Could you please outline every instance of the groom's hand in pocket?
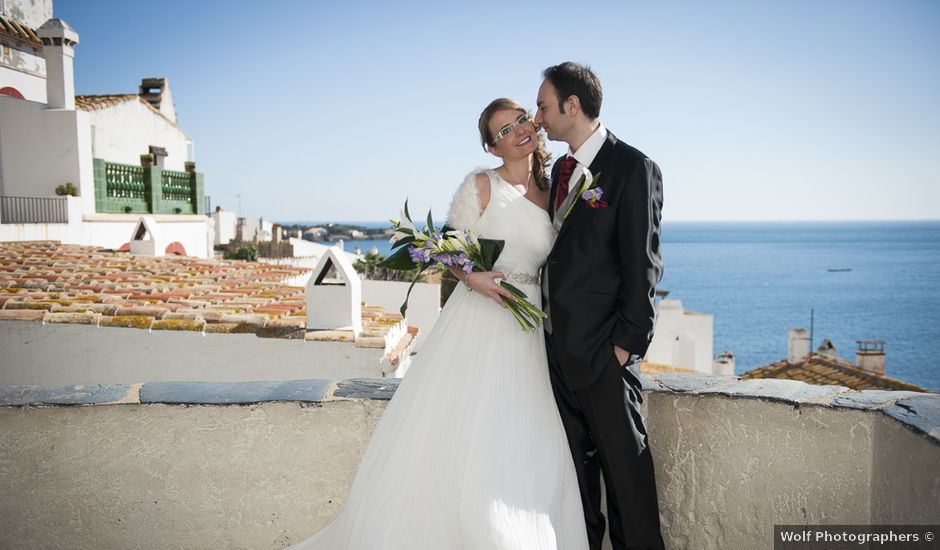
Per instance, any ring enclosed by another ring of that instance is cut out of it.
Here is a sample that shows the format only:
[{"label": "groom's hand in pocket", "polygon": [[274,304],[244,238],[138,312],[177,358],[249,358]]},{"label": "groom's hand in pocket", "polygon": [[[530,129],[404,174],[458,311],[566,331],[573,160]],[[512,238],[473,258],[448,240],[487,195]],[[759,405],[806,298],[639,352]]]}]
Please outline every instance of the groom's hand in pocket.
[{"label": "groom's hand in pocket", "polygon": [[626,365],[630,358],[630,353],[618,346],[614,345],[614,353],[620,366],[623,367]]}]

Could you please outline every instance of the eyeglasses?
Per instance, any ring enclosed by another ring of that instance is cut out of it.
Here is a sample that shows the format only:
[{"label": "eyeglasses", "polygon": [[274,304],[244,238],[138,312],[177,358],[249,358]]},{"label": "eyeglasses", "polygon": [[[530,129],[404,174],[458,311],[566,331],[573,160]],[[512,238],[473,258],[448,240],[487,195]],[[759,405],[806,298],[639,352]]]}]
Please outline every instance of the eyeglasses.
[{"label": "eyeglasses", "polygon": [[522,113],[516,120],[516,121],[500,129],[493,138],[493,143],[494,145],[503,139],[514,133],[517,128],[527,123],[533,121],[529,113]]}]

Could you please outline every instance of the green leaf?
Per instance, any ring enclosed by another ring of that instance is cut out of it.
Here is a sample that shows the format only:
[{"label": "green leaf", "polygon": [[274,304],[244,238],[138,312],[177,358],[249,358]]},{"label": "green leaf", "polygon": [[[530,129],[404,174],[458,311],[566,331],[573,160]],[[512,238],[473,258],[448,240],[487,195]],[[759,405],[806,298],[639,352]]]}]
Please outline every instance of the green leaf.
[{"label": "green leaf", "polygon": [[395,243],[391,248],[396,249],[402,246],[409,245],[416,240],[414,236],[407,236],[409,237],[404,237]]},{"label": "green leaf", "polygon": [[378,264],[381,267],[396,270],[410,270],[414,269],[418,266],[411,258],[408,252],[410,247],[405,246],[400,248],[393,253]]},{"label": "green leaf", "polygon": [[404,302],[400,309],[400,314],[405,318],[408,305],[408,301],[413,288],[420,277],[425,268],[422,267],[417,273],[409,286]]},{"label": "green leaf", "polygon": [[427,216],[427,226],[426,230],[428,235],[433,235],[434,231],[434,227],[431,210],[429,210]]},{"label": "green leaf", "polygon": [[499,240],[480,238],[479,240],[481,255],[481,261],[479,267],[481,271],[491,271],[503,249],[505,245],[505,241]]},{"label": "green leaf", "polygon": [[411,218],[408,207],[408,199],[406,199],[404,206],[404,211],[406,218],[410,221],[412,221]]}]

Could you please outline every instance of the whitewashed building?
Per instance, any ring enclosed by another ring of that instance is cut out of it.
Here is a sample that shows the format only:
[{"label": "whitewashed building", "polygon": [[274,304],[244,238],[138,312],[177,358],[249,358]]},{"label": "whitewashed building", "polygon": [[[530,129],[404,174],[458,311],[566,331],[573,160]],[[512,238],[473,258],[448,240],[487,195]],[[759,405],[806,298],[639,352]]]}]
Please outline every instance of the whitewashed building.
[{"label": "whitewashed building", "polygon": [[52,2],[39,0],[3,0],[0,16],[0,241],[56,240],[69,244],[93,245],[117,249],[129,246],[141,216],[150,216],[169,245],[155,254],[173,253],[209,258],[212,254],[213,222],[206,214],[203,175],[195,170],[192,141],[178,125],[168,81],[164,78],[143,78],[137,93],[84,96],[74,96],[74,56],[80,35],[64,21],[52,18]]},{"label": "whitewashed building", "polygon": [[713,353],[713,315],[685,310],[680,300],[668,299],[664,297],[659,300],[653,338],[645,358],[645,362],[674,368],[718,375],[734,375],[734,362],[730,352],[726,352],[716,359]]},{"label": "whitewashed building", "polygon": [[46,64],[42,49],[42,43],[36,31],[43,23],[52,18],[52,0],[15,1],[5,0],[0,3],[0,95],[42,103],[46,103]]}]

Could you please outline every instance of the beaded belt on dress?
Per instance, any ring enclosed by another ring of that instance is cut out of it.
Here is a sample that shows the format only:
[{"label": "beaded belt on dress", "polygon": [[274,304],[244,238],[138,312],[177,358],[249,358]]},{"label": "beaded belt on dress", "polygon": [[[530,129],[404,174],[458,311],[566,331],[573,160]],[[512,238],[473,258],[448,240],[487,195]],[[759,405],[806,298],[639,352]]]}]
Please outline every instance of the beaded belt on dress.
[{"label": "beaded belt on dress", "polygon": [[533,275],[525,273],[513,272],[507,275],[507,279],[508,279],[512,282],[523,284],[538,285],[540,284],[540,277],[537,275]]}]

